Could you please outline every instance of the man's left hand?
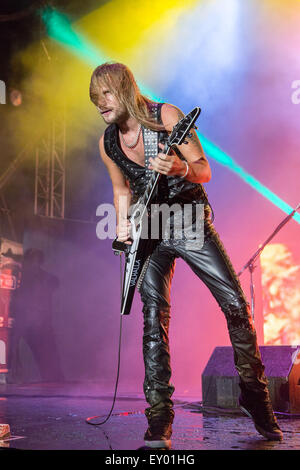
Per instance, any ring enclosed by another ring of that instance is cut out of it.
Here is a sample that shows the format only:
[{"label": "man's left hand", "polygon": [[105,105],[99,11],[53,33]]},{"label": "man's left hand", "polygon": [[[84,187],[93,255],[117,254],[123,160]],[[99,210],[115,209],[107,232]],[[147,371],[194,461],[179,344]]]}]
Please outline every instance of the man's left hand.
[{"label": "man's left hand", "polygon": [[[168,155],[162,152],[162,151],[158,153],[157,157],[154,158],[150,157],[149,160],[150,164],[149,165],[149,169],[153,170],[159,173],[166,175],[175,175],[180,176],[184,175],[186,170],[186,166],[184,162],[179,158],[173,150],[168,154]],[[160,143],[159,146],[160,150],[163,150],[164,146]]]}]

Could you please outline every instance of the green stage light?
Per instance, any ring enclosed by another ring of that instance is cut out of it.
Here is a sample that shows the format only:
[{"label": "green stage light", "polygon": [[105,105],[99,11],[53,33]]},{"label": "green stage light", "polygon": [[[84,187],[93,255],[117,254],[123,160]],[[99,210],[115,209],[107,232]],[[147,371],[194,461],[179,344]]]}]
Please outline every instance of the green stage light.
[{"label": "green stage light", "polygon": [[83,38],[80,37],[79,33],[75,32],[70,23],[69,19],[64,15],[51,8],[47,7],[41,11],[41,15],[46,27],[48,36],[63,45],[73,53],[91,65],[95,66],[106,61],[105,57],[100,52],[97,48]]},{"label": "green stage light", "polygon": [[[293,208],[285,202],[269,189],[261,183],[255,178],[240,167],[232,158],[210,141],[204,136],[198,133],[199,138],[202,144],[204,152],[212,158],[221,164],[225,166],[235,173],[248,184],[254,189],[261,194],[267,199],[287,214],[290,214],[293,210]],[[300,224],[300,214],[295,213],[293,217]]]},{"label": "green stage light", "polygon": [[[74,31],[68,18],[52,8],[48,7],[41,11],[41,16],[46,26],[49,37],[59,42],[83,60],[91,65],[95,66],[108,61],[107,57],[101,54],[100,51]],[[204,136],[198,133],[200,139],[205,153],[219,163],[228,168],[235,173],[255,190],[287,214],[290,214],[294,209],[285,202],[251,175],[245,171],[233,159]],[[140,88],[142,92],[155,101],[163,101],[156,96],[141,83]],[[300,214],[295,213],[293,217],[300,224]]]}]

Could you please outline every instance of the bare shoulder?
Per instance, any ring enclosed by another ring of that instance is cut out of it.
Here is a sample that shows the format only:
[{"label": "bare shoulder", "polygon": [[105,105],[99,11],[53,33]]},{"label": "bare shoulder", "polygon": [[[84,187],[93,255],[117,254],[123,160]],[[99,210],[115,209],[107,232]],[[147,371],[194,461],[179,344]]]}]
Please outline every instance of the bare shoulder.
[{"label": "bare shoulder", "polygon": [[[99,147],[101,153],[101,150],[104,150],[104,133],[100,136],[99,141]],[[102,155],[101,156],[102,158]]]},{"label": "bare shoulder", "polygon": [[105,150],[104,139],[104,133],[100,136],[99,141],[99,149],[100,155],[106,166],[116,166],[115,164],[107,154]]},{"label": "bare shoulder", "polygon": [[178,121],[184,117],[184,113],[177,107],[172,104],[166,103],[165,102],[162,106],[161,111],[161,118],[164,125],[167,131],[172,131],[172,130],[174,126]]},{"label": "bare shoulder", "polygon": [[108,163],[110,160],[110,159],[107,154],[105,150],[104,141],[104,133],[100,136],[99,141],[99,147],[100,155],[104,163]]}]

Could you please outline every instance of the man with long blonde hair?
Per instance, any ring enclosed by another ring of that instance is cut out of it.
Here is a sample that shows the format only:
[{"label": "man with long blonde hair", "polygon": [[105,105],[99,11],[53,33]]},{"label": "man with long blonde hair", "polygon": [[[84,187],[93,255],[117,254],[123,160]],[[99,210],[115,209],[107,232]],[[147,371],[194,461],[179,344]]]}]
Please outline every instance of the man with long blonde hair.
[{"label": "man with long blonde hair", "polygon": [[[201,248],[187,248],[186,240],[160,239],[154,248],[140,288],[144,317],[143,353],[145,368],[144,393],[149,406],[145,411],[149,426],[143,439],[148,447],[171,448],[172,423],[174,418],[172,395],[175,387],[170,383],[171,373],[168,330],[170,317],[170,289],[176,258],[181,257],[210,290],[225,315],[233,348],[235,365],[240,378],[240,408],[253,419],[256,429],[269,440],[282,440],[282,435],[273,412],[255,332],[247,301],[238,278],[222,243],[212,224],[210,205],[202,185],[211,179],[210,167],[194,128],[186,145],[180,145],[169,154],[163,153],[163,141],[184,114],[176,107],[166,103],[155,103],[141,94],[132,73],[125,65],[118,63],[106,63],[96,68],[92,74],[90,86],[90,97],[108,126],[99,141],[100,154],[111,178],[117,217],[117,236],[119,241],[130,243],[130,224],[128,220],[128,208],[145,190],[150,170],[161,174],[158,189],[159,202],[197,205],[204,204],[204,242]],[[159,143],[156,156],[145,160],[144,132],[147,128],[158,133]],[[119,204],[120,196],[127,198],[127,204]]]}]

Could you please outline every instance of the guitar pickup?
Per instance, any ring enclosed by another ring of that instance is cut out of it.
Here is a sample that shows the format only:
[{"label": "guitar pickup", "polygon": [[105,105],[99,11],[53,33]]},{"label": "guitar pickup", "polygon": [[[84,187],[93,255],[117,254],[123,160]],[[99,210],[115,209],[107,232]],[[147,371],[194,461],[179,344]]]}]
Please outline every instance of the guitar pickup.
[{"label": "guitar pickup", "polygon": [[127,244],[116,239],[115,239],[112,244],[112,247],[114,254],[118,256],[119,254],[124,252],[125,254],[129,253],[130,249],[130,245]]}]

